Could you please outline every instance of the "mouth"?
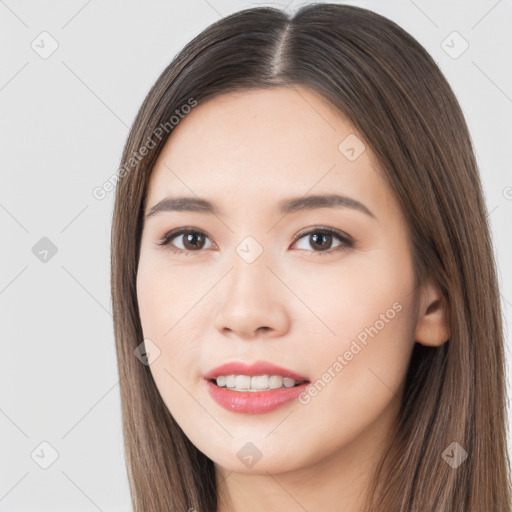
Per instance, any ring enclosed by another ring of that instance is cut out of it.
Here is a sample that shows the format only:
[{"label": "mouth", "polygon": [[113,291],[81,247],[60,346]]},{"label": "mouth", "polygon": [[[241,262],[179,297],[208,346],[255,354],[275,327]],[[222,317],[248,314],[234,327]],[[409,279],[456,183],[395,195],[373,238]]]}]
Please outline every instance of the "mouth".
[{"label": "mouth", "polygon": [[219,388],[223,388],[234,391],[246,391],[253,392],[296,387],[302,384],[310,382],[308,378],[293,371],[266,361],[259,361],[249,364],[237,361],[233,361],[214,368],[205,375],[204,378]]},{"label": "mouth", "polygon": [[265,361],[258,361],[250,364],[234,361],[215,368],[203,376],[204,381],[211,397],[220,406],[231,412],[251,415],[268,413],[293,402],[302,394],[310,383],[310,379],[293,371]]},{"label": "mouth", "polygon": [[310,381],[306,379],[297,380],[279,375],[255,375],[233,374],[231,375],[220,375],[215,378],[209,379],[209,382],[220,388],[227,389],[231,391],[246,392],[255,392],[270,391],[275,389],[290,388],[297,387]]}]

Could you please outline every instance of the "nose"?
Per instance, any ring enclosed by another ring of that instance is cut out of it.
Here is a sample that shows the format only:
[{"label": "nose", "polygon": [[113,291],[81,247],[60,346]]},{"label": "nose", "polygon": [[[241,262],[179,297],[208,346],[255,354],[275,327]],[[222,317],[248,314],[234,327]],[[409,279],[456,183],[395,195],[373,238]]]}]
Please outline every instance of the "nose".
[{"label": "nose", "polygon": [[290,325],[289,315],[284,303],[291,298],[286,296],[286,288],[283,284],[274,274],[275,270],[270,270],[267,265],[267,261],[261,256],[252,263],[248,263],[235,254],[233,261],[233,268],[226,278],[227,283],[222,290],[222,298],[220,302],[220,306],[216,311],[214,322],[216,329],[224,335],[247,340],[262,338],[272,338],[280,336],[286,333]]}]

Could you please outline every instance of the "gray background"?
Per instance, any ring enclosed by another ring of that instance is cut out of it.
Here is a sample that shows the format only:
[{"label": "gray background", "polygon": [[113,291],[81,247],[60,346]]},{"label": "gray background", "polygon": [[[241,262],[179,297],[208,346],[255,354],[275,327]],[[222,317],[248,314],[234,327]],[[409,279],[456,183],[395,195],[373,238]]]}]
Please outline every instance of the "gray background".
[{"label": "gray background", "polygon": [[[0,226],[3,249],[0,253],[0,309],[2,332],[2,356],[0,360],[0,511],[129,511],[130,503],[122,446],[119,389],[113,339],[109,275],[110,227],[114,193],[98,201],[91,192],[118,170],[122,147],[130,125],[149,88],[180,48],[209,24],[234,11],[257,5],[287,6],[294,12],[303,1],[257,2],[218,0],[190,0],[186,2],[140,1],[84,1],[52,2],[0,0]],[[470,127],[480,168],[491,222],[502,289],[502,305],[507,325],[511,322],[512,298],[510,222],[512,218],[511,128],[512,100],[512,4],[511,0],[453,1],[399,0],[383,2],[367,0],[349,3],[367,7],[392,19],[417,38],[438,63],[458,97]],[[507,336],[507,362],[510,369],[509,340]],[[52,44],[59,47],[47,57]]]}]

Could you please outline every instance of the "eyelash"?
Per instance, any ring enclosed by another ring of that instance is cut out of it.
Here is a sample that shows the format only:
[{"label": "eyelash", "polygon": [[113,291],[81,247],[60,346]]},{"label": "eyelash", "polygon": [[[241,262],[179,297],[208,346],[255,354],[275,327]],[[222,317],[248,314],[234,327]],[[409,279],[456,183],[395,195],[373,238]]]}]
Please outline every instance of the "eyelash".
[{"label": "eyelash", "polygon": [[[339,240],[341,244],[334,248],[323,251],[307,251],[312,253],[316,256],[323,256],[327,254],[341,253],[354,246],[355,242],[351,237],[344,233],[335,229],[327,227],[316,227],[308,231],[297,234],[292,241],[292,244],[307,236],[313,234],[324,234],[331,235]],[[163,238],[156,244],[159,246],[166,246],[175,238],[181,235],[188,234],[198,234],[205,235],[209,238],[203,231],[193,228],[180,228],[165,234]],[[177,248],[173,248],[173,251],[187,255],[202,252],[201,250],[193,251]]]}]

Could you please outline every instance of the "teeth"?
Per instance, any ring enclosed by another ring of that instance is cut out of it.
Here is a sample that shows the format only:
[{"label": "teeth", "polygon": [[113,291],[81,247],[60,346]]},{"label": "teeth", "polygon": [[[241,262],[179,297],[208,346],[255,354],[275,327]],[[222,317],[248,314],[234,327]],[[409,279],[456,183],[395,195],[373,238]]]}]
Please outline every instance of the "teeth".
[{"label": "teeth", "polygon": [[241,389],[245,390],[251,388],[251,377],[243,375],[237,375],[235,378],[235,388],[237,389]]},{"label": "teeth", "polygon": [[284,387],[291,387],[295,386],[295,380],[288,378],[283,378],[283,383]]},{"label": "teeth", "polygon": [[268,376],[270,375],[251,376],[243,375],[228,375],[226,376],[219,376],[216,378],[216,382],[219,387],[226,387],[231,390],[240,391],[256,391],[283,388],[281,387],[289,388],[294,386],[298,383],[293,379],[284,377],[277,375]]},{"label": "teeth", "polygon": [[269,387],[269,378],[266,374],[262,376],[253,376],[251,379],[251,383],[250,387],[253,389],[261,390],[268,389]]},{"label": "teeth", "polygon": [[269,379],[269,388],[272,389],[276,389],[282,387],[283,383],[283,378],[280,376],[270,376]]}]

